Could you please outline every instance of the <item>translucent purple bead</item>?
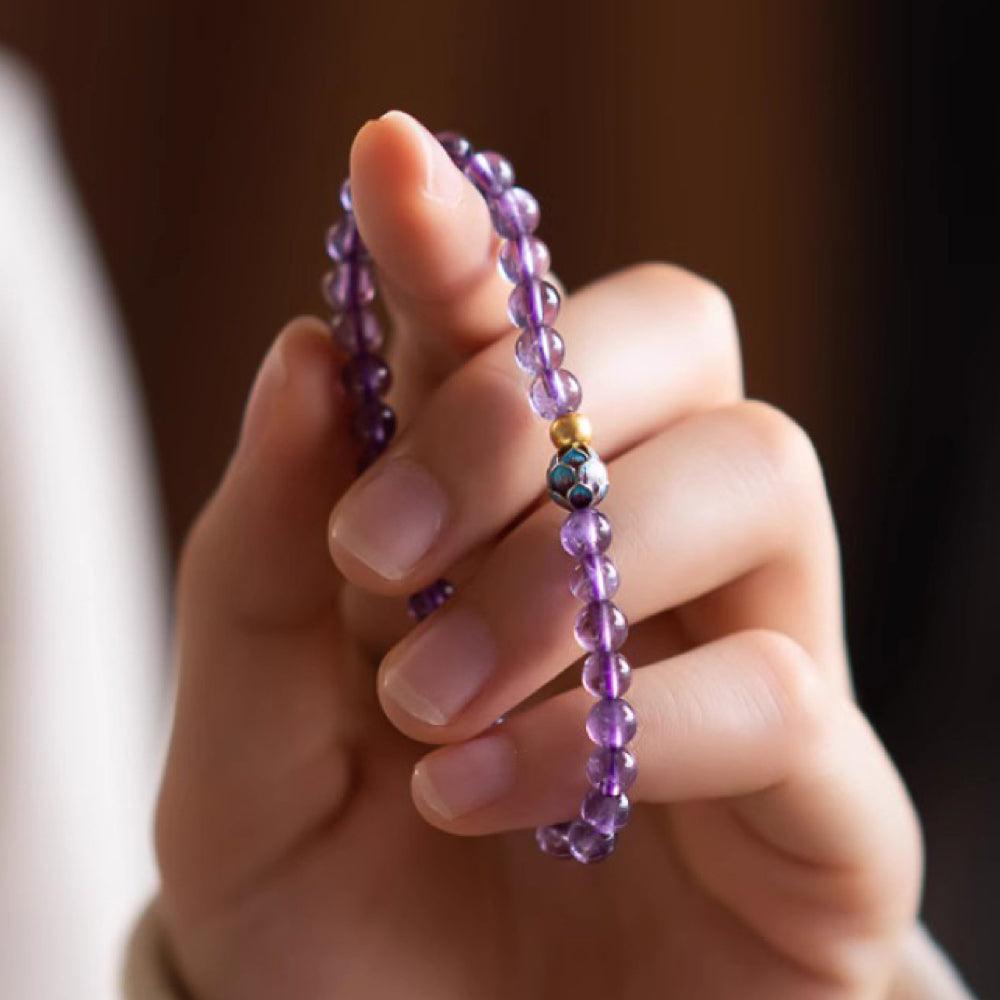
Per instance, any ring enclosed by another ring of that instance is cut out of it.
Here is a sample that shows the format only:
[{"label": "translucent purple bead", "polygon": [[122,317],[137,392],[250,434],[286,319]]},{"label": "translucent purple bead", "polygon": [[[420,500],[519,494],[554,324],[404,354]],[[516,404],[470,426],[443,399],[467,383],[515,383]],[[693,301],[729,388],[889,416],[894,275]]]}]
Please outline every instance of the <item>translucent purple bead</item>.
[{"label": "translucent purple bead", "polygon": [[356,227],[350,217],[345,217],[328,229],[326,237],[326,248],[328,256],[335,261],[343,261],[349,259],[360,245],[360,241]]},{"label": "translucent purple bead", "polygon": [[353,204],[350,179],[348,178],[342,182],[339,192],[339,201],[345,212],[350,213],[353,211]]},{"label": "translucent purple bead", "polygon": [[529,388],[529,401],[534,411],[545,420],[553,420],[558,417],[576,411],[581,404],[582,392],[579,383],[573,374],[563,368],[552,371],[546,371],[536,377]]},{"label": "translucent purple bead", "polygon": [[622,611],[611,601],[595,601],[586,605],[578,614],[575,624],[575,636],[581,647],[589,651],[613,651],[621,647],[628,635],[628,623]]},{"label": "translucent purple bead", "polygon": [[637,729],[635,713],[630,704],[621,698],[598,700],[591,709],[586,721],[586,730],[592,742],[602,747],[621,748],[631,741]]},{"label": "translucent purple bead", "polygon": [[517,285],[508,297],[508,315],[512,323],[519,328],[550,326],[554,323],[558,315],[561,301],[558,291],[551,283],[536,278],[532,278]]},{"label": "translucent purple bead", "polygon": [[351,305],[366,305],[373,301],[375,294],[375,284],[373,272],[369,266],[363,263],[350,261],[343,261],[332,271],[327,274],[324,280],[324,294],[329,304],[335,309],[342,310]]},{"label": "translucent purple bead", "polygon": [[350,359],[345,365],[342,371],[342,380],[346,391],[357,400],[372,399],[386,394],[391,384],[391,373],[388,365],[382,357],[368,353],[361,353]]},{"label": "translucent purple bead", "polygon": [[487,199],[497,198],[514,183],[514,170],[509,161],[499,153],[488,151],[474,153],[465,163],[465,173],[468,178]]},{"label": "translucent purple bead", "polygon": [[500,236],[509,239],[533,233],[538,226],[540,219],[540,210],[538,202],[530,192],[520,187],[511,187],[489,202],[489,209],[494,228]]},{"label": "translucent purple bead", "polygon": [[606,795],[618,795],[628,791],[635,782],[637,775],[637,767],[635,759],[631,753],[621,748],[599,747],[590,754],[586,769],[588,779],[594,788]]},{"label": "translucent purple bead", "polygon": [[610,836],[627,824],[630,813],[630,804],[628,798],[622,793],[607,795],[597,789],[593,789],[586,795],[581,807],[580,817],[604,834]]},{"label": "translucent purple bead", "polygon": [[571,856],[568,834],[571,824],[567,822],[548,826],[537,827],[535,834],[538,846],[545,853],[558,858],[567,858]]},{"label": "translucent purple bead", "polygon": [[607,836],[584,820],[578,819],[571,824],[567,835],[571,854],[578,862],[586,864],[594,863],[604,860],[613,853],[616,841],[615,836]]},{"label": "translucent purple bead", "polygon": [[501,272],[506,279],[515,284],[530,278],[543,278],[549,271],[551,262],[550,253],[546,244],[536,237],[528,235],[506,240],[502,245],[499,256],[499,264]]},{"label": "translucent purple bead", "polygon": [[384,338],[377,317],[371,312],[360,310],[356,311],[352,310],[344,313],[337,318],[333,325],[333,338],[338,347],[349,354],[362,351],[375,353],[380,350],[384,342]]},{"label": "translucent purple bead", "polygon": [[530,374],[536,375],[551,369],[558,369],[564,358],[565,348],[563,338],[555,329],[545,326],[538,328],[530,328],[523,331],[517,339],[515,347],[515,358],[519,367]]},{"label": "translucent purple bead", "polygon": [[613,532],[611,523],[607,517],[592,508],[575,511],[567,516],[560,530],[560,541],[563,548],[569,555],[577,558],[605,552],[612,542]]},{"label": "translucent purple bead", "polygon": [[631,684],[631,665],[620,653],[600,650],[590,654],[585,660],[582,670],[582,682],[586,690],[596,697],[612,699],[620,697],[628,690]]},{"label": "translucent purple bead", "polygon": [[365,444],[383,448],[389,443],[396,429],[396,419],[395,414],[391,407],[379,400],[364,403],[355,414],[353,424],[354,433],[358,440]]},{"label": "translucent purple bead", "polygon": [[436,133],[436,137],[450,157],[460,168],[464,168],[473,151],[472,143],[465,137],[455,131],[447,130]]},{"label": "translucent purple bead", "polygon": [[609,557],[600,555],[588,555],[572,569],[570,581],[570,589],[574,596],[583,601],[608,600],[616,595],[619,585],[619,576],[616,566]]}]

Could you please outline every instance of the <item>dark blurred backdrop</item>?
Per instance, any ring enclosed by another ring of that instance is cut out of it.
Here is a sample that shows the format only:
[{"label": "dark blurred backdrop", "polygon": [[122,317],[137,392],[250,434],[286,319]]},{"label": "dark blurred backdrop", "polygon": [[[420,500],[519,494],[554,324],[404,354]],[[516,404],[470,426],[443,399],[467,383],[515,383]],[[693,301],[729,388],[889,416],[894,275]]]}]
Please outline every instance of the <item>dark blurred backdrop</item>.
[{"label": "dark blurred backdrop", "polygon": [[994,667],[1000,620],[992,587],[999,552],[1000,416],[992,362],[997,360],[998,76],[987,3],[755,0],[548,3],[519,0],[479,7],[455,0],[424,2],[173,3],[168,0],[0,0],[0,43],[23,55],[48,88],[68,159],[119,297],[144,385],[172,547],[176,547],[228,456],[253,368],[276,330],[291,314],[318,309],[323,237],[353,132],[367,118],[401,106],[434,127],[459,126],[478,142],[506,151],[545,208],[544,235],[569,286],[641,258],[669,259],[703,272],[727,288],[741,320],[750,392],[784,407],[810,431],[825,463],[843,540],[849,628],[859,694],[913,789],[929,838],[925,919],[983,996],[1000,996],[999,916],[1000,770]]}]

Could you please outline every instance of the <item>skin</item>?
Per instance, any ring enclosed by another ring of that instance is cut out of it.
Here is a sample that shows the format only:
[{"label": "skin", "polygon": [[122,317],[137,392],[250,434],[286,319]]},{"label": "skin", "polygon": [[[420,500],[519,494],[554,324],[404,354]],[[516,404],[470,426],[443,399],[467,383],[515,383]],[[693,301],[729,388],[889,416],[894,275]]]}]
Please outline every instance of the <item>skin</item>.
[{"label": "skin", "polygon": [[[361,129],[350,156],[355,211],[397,328],[392,360],[403,430],[386,456],[356,482],[347,403],[336,379],[337,357],[319,320],[297,319],[280,334],[261,367],[231,463],[187,541],[178,577],[178,706],[155,827],[163,883],[158,908],[179,977],[197,1000],[358,997],[509,998],[873,998],[887,995],[915,920],[921,880],[920,828],[898,774],[852,698],[843,634],[837,544],[821,471],[807,436],[783,413],[743,396],[738,340],[729,302],[715,286],[677,268],[647,263],[610,276],[567,297],[558,322],[614,485],[602,507],[618,529],[613,554],[623,581],[616,599],[634,625],[626,650],[635,668],[628,697],[640,719],[632,820],[611,860],[586,867],[541,856],[529,830],[573,815],[586,788],[583,719],[592,700],[575,681],[572,624],[578,605],[565,586],[572,563],[555,542],[563,513],[538,501],[539,476],[552,450],[542,425],[529,411],[511,360],[514,334],[503,322],[507,285],[495,272],[496,245],[483,202],[414,120],[393,112]],[[409,566],[386,575],[368,558],[383,535],[358,526],[365,488],[401,459],[447,508],[433,544]],[[457,621],[470,653],[434,659],[435,684],[461,687],[485,649],[493,668],[480,690],[448,719],[408,695],[396,672],[428,634]],[[460,583],[450,606],[409,632],[401,598],[444,574]]]}]

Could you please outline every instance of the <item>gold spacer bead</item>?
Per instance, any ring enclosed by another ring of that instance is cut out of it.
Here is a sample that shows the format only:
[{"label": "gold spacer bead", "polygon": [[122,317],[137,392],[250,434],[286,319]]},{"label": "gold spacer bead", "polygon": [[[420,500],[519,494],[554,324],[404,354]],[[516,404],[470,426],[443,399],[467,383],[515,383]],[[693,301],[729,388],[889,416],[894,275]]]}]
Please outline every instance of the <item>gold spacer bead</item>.
[{"label": "gold spacer bead", "polygon": [[550,438],[558,451],[576,444],[585,445],[590,443],[592,439],[592,426],[588,417],[581,413],[572,413],[561,416],[552,422],[549,429]]}]

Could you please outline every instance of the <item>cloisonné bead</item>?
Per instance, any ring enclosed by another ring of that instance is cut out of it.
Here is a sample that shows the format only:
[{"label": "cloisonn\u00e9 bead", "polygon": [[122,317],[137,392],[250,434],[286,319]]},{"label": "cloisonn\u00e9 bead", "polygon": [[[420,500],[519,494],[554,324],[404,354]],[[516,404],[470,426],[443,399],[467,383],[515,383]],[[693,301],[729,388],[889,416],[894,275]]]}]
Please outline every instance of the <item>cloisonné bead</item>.
[{"label": "cloisonn\u00e9 bead", "polygon": [[549,496],[555,502],[568,510],[579,510],[598,505],[606,496],[609,486],[607,468],[591,446],[581,444],[566,448],[556,454],[550,461],[546,479]]}]

